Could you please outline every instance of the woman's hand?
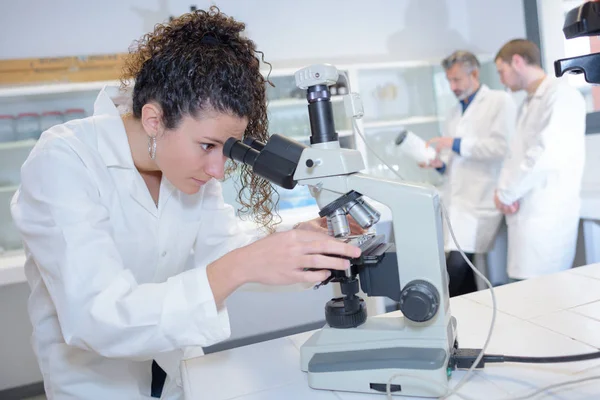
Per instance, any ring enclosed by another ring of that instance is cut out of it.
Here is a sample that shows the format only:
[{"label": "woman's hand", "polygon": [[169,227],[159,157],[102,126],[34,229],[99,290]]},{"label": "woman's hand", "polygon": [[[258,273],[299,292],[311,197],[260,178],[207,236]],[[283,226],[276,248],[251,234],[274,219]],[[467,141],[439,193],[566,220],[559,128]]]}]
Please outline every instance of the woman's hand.
[{"label": "woman's hand", "polygon": [[[208,265],[206,272],[215,301],[219,306],[233,292],[246,283],[260,283],[270,285],[288,285],[298,283],[315,283],[325,281],[331,274],[327,269],[346,270],[350,265],[347,259],[359,257],[361,252],[359,248],[342,242],[328,235],[326,218],[317,218],[297,225],[296,229],[270,235],[247,246],[234,250]],[[353,234],[360,234],[365,231],[350,217],[350,226]]]},{"label": "woman's hand", "polygon": [[[302,222],[295,226],[295,229],[305,230],[326,233],[328,232],[327,225],[327,217],[320,217],[308,221]],[[351,235],[358,235],[363,234],[366,232],[352,217],[348,215],[347,217],[349,222],[350,232]]]},{"label": "woman's hand", "polygon": [[357,258],[361,252],[359,248],[342,242],[323,233],[309,230],[296,229],[285,232],[272,234],[247,246],[236,250],[223,257],[223,259],[229,257],[231,262],[238,266],[238,273],[242,276],[244,283],[254,282],[271,285],[285,285],[306,282],[320,282],[328,278],[331,273],[325,269],[345,270],[351,265],[346,258]]}]

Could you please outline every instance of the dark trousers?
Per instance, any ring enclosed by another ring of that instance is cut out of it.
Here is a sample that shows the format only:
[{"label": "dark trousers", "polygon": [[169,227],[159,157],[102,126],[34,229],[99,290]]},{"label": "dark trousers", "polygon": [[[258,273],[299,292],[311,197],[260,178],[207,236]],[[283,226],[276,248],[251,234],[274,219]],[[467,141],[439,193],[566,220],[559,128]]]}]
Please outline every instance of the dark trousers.
[{"label": "dark trousers", "polygon": [[153,359],[152,366],[152,372],[151,393],[151,397],[156,398],[160,398],[163,390],[164,385],[166,378],[166,373]]},{"label": "dark trousers", "polygon": [[[474,273],[462,256],[459,251],[452,251],[448,253],[446,261],[449,278],[449,291],[450,297],[458,296],[477,291],[477,287]],[[473,264],[474,255],[473,253],[464,253]]]}]

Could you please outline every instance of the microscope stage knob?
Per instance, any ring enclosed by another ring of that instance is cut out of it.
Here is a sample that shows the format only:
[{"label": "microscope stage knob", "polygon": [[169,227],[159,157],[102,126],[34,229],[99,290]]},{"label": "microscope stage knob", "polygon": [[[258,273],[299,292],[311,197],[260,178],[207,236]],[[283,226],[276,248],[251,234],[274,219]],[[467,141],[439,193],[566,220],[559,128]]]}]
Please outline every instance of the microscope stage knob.
[{"label": "microscope stage knob", "polygon": [[437,312],[439,305],[439,295],[437,290],[434,285],[426,281],[420,280],[415,280],[410,282],[405,286],[400,295],[400,309],[406,318],[412,321],[419,322],[424,322],[433,318]]}]

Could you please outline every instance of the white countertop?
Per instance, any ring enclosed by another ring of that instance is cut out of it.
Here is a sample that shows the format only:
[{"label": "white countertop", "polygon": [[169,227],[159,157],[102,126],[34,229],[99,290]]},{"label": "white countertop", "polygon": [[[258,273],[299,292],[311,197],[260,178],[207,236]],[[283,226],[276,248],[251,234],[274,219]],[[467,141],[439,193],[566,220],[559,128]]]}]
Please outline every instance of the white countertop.
[{"label": "white countertop", "polygon": [[26,258],[22,250],[16,250],[18,251],[7,252],[0,255],[0,287],[16,283],[25,282],[26,280],[24,269],[24,265]]},{"label": "white countertop", "polygon": [[[486,353],[527,356],[567,355],[594,352],[600,347],[600,263],[495,288],[498,304],[496,327]],[[308,387],[306,374],[300,371],[300,346],[313,332],[300,334],[187,360],[183,364],[184,388],[188,399],[235,400],[292,400],[297,399],[334,400],[385,399],[384,395],[313,390]],[[581,362],[554,364],[487,364],[484,370],[477,371],[459,392],[474,399],[505,399],[517,395],[524,395],[538,388],[557,383],[592,376],[600,375],[600,359]],[[451,310],[458,322],[458,337],[461,347],[481,348],[486,337],[492,313],[490,294],[487,290],[451,299]],[[600,380],[593,380],[546,393],[531,399],[579,400],[600,398]],[[451,385],[457,382],[465,372],[455,370],[451,379]],[[394,316],[399,313],[395,312],[381,317]],[[454,395],[449,399],[460,399]],[[402,400],[408,397],[394,397]]]}]

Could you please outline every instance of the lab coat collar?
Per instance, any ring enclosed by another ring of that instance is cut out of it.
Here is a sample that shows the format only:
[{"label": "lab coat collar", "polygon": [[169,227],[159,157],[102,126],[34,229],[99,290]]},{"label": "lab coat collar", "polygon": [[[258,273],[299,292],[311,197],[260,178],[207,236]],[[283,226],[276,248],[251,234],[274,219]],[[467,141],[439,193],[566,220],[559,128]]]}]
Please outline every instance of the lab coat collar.
[{"label": "lab coat collar", "polygon": [[159,206],[155,205],[142,178],[136,170],[124,125],[119,112],[107,92],[103,89],[99,94],[94,105],[95,128],[97,133],[98,149],[100,154],[108,168],[114,167],[131,170],[130,193],[133,199],[154,216],[158,217],[164,206],[175,190],[174,186],[163,176],[160,187],[159,198]]},{"label": "lab coat collar", "polygon": [[118,110],[105,89],[102,89],[95,100],[94,107],[94,116],[98,121],[95,125],[97,131],[98,149],[108,168],[117,167],[129,169],[135,168],[131,154],[131,152],[124,125]]},{"label": "lab coat collar", "polygon": [[554,79],[548,75],[546,75],[546,76],[540,84],[534,93],[531,97],[533,98],[537,98],[542,97],[546,94],[547,90],[552,86],[552,81],[553,83]]},{"label": "lab coat collar", "polygon": [[469,96],[468,95],[467,99],[461,100],[459,102],[462,108],[463,108],[463,113],[473,101],[476,96],[483,86],[481,83],[478,88]]},{"label": "lab coat collar", "polygon": [[468,114],[470,114],[470,110],[474,109],[473,105],[481,101],[486,95],[489,91],[490,90],[488,86],[484,84],[481,84],[474,97],[471,101],[469,105],[463,113],[462,110],[462,106],[459,101],[459,103],[457,106],[457,111],[461,113],[462,117]]},{"label": "lab coat collar", "polygon": [[480,84],[480,88],[477,91],[473,100],[471,101],[473,102],[477,101],[477,100],[482,98],[488,93],[490,89],[489,88],[486,84]]}]

